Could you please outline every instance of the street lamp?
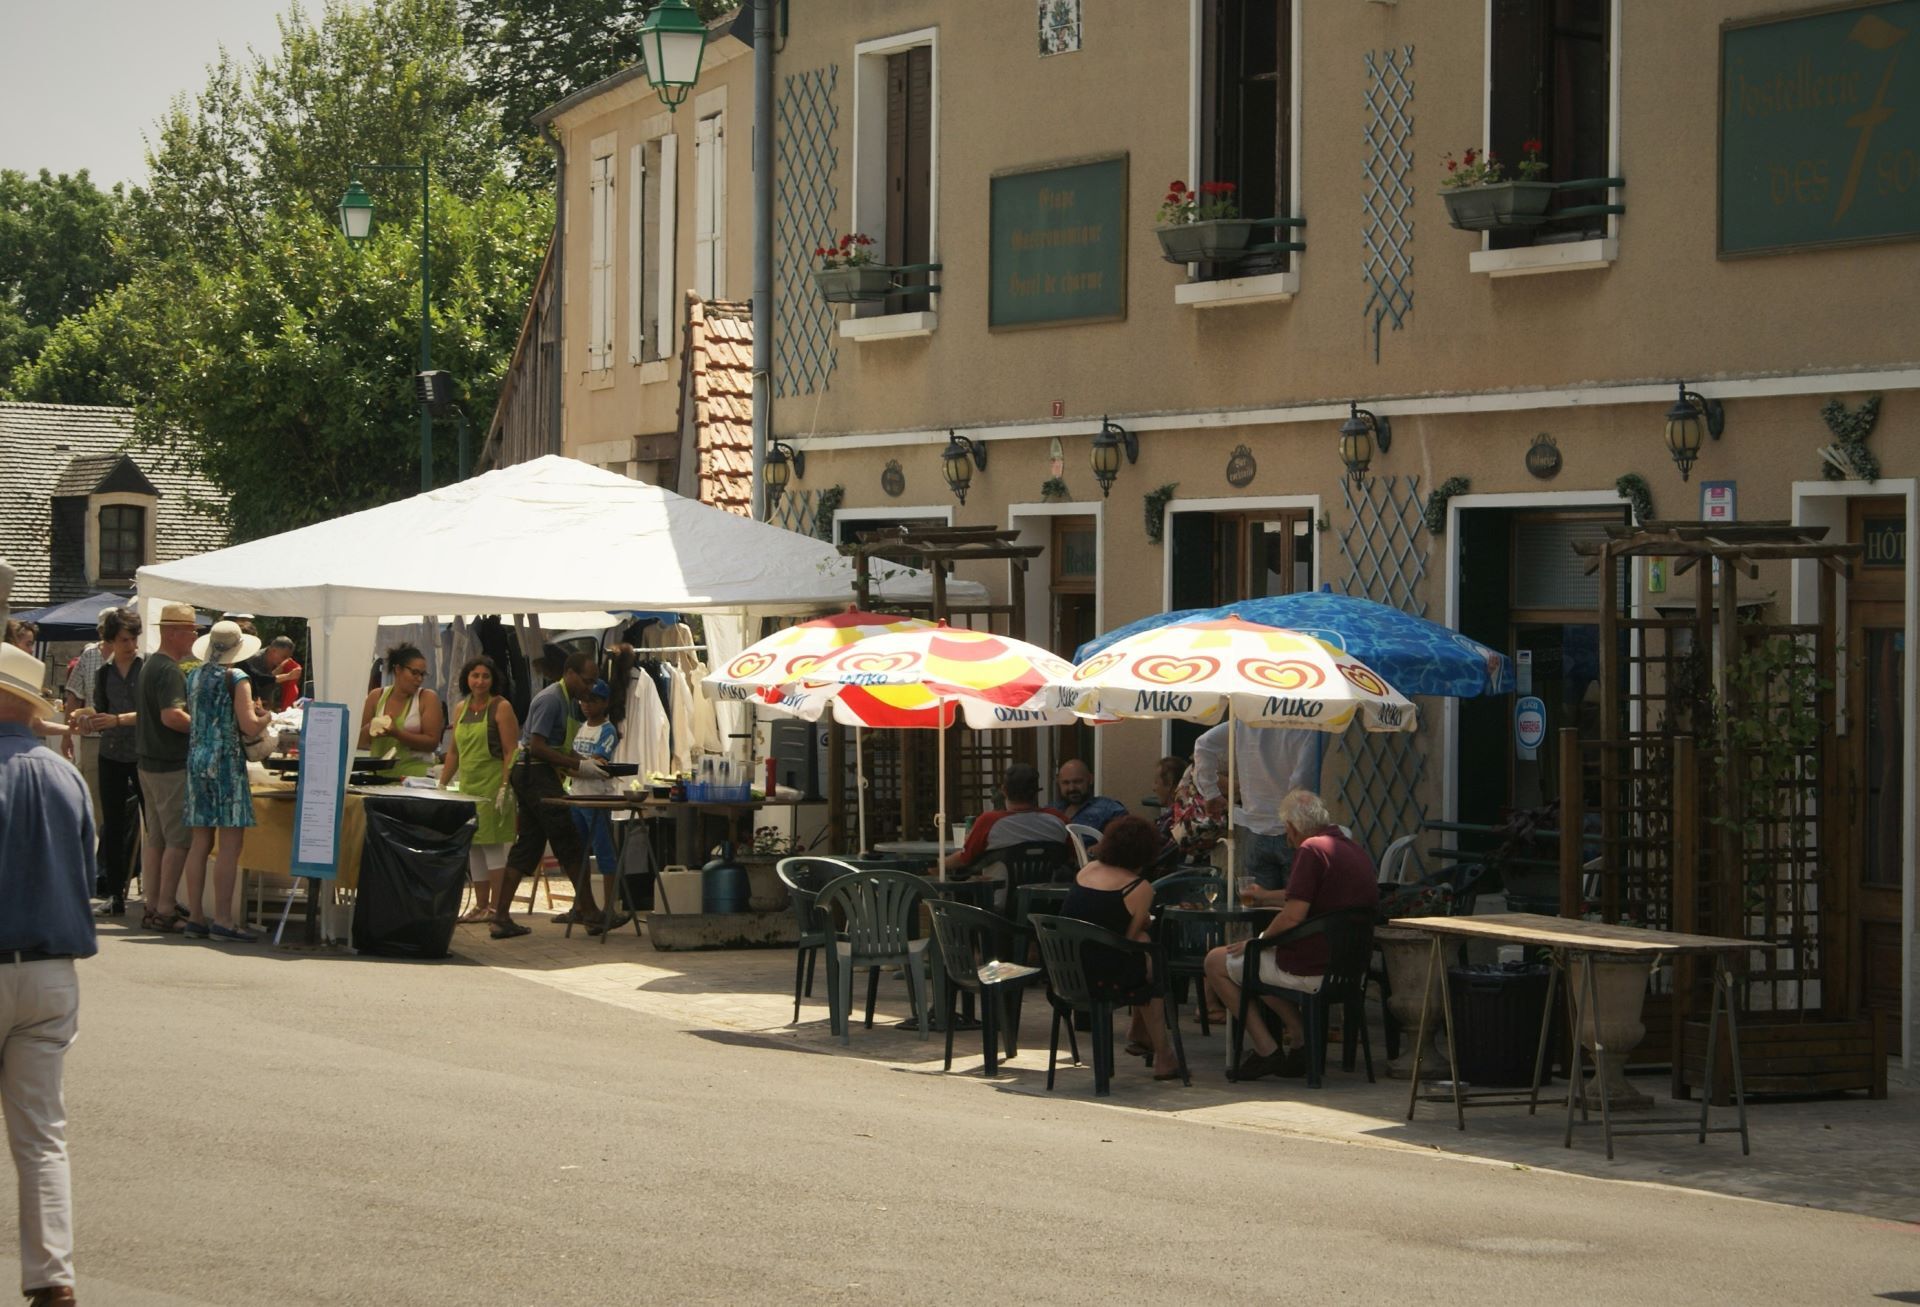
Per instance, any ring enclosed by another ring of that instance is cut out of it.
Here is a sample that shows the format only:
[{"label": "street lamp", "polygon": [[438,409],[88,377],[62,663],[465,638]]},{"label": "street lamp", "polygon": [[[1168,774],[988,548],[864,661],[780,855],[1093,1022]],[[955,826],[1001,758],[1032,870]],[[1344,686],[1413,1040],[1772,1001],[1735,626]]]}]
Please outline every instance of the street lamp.
[{"label": "street lamp", "polygon": [[1357,402],[1350,402],[1350,416],[1340,427],[1339,452],[1350,478],[1357,484],[1362,481],[1370,465],[1376,443],[1381,454],[1389,451],[1391,446],[1391,420],[1358,408]]},{"label": "street lamp", "polygon": [[1138,436],[1103,417],[1101,430],[1093,440],[1091,450],[1092,468],[1105,498],[1109,496],[1110,488],[1117,478],[1122,451],[1129,465],[1138,461]]},{"label": "street lamp", "polygon": [[[370,236],[374,209],[373,201],[358,180],[357,172],[418,172],[421,186],[420,267],[421,295],[420,374],[432,372],[430,302],[430,199],[428,162],[424,158],[418,163],[388,164],[369,164],[350,169],[350,183],[337,208],[339,226],[350,247],[358,250]],[[432,411],[426,391],[420,391],[420,467],[422,492],[432,490]]]},{"label": "street lamp", "polygon": [[1717,441],[1724,430],[1724,409],[1719,401],[1707,399],[1688,389],[1682,380],[1678,385],[1678,398],[1666,414],[1665,437],[1668,448],[1682,474],[1683,482],[1689,479],[1690,470],[1697,458],[1702,444],[1702,432]]},{"label": "street lamp", "polygon": [[804,453],[783,442],[775,441],[770,444],[764,462],[763,473],[768,512],[770,513],[780,500],[791,478],[804,476]]},{"label": "street lamp", "polygon": [[676,111],[698,79],[707,36],[706,26],[685,0],[658,0],[640,25],[643,60],[649,79],[661,101],[672,111]]},{"label": "street lamp", "polygon": [[987,452],[984,444],[958,435],[950,430],[950,440],[942,455],[944,477],[960,504],[964,505],[975,466],[984,472],[987,462]]}]

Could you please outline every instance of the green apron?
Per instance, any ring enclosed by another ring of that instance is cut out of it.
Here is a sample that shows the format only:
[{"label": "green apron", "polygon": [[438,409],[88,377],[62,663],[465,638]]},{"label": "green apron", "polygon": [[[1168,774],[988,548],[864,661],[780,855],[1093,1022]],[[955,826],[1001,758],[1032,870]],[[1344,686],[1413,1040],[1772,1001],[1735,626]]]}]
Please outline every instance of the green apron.
[{"label": "green apron", "polygon": [[[391,733],[371,740],[368,752],[372,757],[381,758],[399,756],[394,766],[386,770],[385,775],[399,777],[425,777],[430,773],[431,757],[413,757],[410,750],[401,756],[402,742]],[[395,687],[389,685],[383,693],[376,707],[375,716],[386,715]],[[409,703],[409,712],[413,705]]]},{"label": "green apron", "polygon": [[517,833],[517,819],[515,806],[510,790],[502,795],[502,805],[495,806],[494,795],[502,793],[505,763],[492,756],[489,741],[489,720],[492,710],[492,703],[477,717],[470,717],[464,701],[452,732],[460,763],[456,780],[460,793],[476,802],[478,827],[472,841],[475,846],[512,843]]},{"label": "green apron", "polygon": [[[572,744],[583,721],[575,716],[573,700],[563,692],[563,713],[564,731],[562,740],[558,744],[548,743],[560,753],[570,753]],[[528,736],[523,733],[517,752],[518,756],[533,763],[528,744]],[[569,788],[570,773],[556,767],[551,767],[564,792]]]}]

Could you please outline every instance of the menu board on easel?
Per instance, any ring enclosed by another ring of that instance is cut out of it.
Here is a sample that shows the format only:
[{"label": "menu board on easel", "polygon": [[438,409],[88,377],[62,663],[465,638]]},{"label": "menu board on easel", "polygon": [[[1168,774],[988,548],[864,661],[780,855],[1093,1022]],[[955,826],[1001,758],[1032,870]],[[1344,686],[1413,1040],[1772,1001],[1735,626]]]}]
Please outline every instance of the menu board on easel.
[{"label": "menu board on easel", "polygon": [[293,875],[324,879],[336,878],[347,775],[347,705],[312,701],[307,706],[302,732],[290,870]]}]

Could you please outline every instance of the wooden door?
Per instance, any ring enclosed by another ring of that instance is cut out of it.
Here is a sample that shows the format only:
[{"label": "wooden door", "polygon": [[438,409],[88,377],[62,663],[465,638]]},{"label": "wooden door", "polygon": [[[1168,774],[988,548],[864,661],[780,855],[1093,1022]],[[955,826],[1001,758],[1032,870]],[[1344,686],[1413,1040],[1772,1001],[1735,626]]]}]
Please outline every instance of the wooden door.
[{"label": "wooden door", "polygon": [[[1904,665],[1909,653],[1904,646],[1905,502],[1898,499],[1857,500],[1850,507],[1850,540],[1877,538],[1879,543],[1858,566],[1849,588],[1847,618],[1848,725],[1847,752],[1855,876],[1855,975],[1863,1006],[1883,1015],[1900,1013],[1905,829],[1913,794],[1913,778],[1903,775],[1905,733],[1912,728],[1912,706],[1904,701]],[[1888,525],[1901,522],[1897,550],[1886,547]],[[1900,1022],[1889,1021],[1890,1051],[1899,1052]]]}]

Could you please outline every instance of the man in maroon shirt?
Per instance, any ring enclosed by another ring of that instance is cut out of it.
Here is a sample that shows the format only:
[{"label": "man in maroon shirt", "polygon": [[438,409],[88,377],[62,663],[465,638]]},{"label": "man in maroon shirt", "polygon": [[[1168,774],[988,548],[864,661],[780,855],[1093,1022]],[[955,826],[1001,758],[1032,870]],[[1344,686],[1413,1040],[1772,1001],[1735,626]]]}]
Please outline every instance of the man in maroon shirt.
[{"label": "man in maroon shirt", "polygon": [[[1295,854],[1286,890],[1267,890],[1242,882],[1241,895],[1244,905],[1282,908],[1262,933],[1269,937],[1283,934],[1306,920],[1339,910],[1378,904],[1377,871],[1369,855],[1335,824],[1320,798],[1308,790],[1294,790],[1281,799],[1279,814]],[[1296,1003],[1263,995],[1284,1029],[1288,1049],[1283,1053],[1257,1007],[1251,1010],[1246,1034],[1254,1049],[1238,1072],[1241,1080],[1268,1074],[1299,1076],[1306,1074],[1305,1027]],[[1276,946],[1261,956],[1261,978],[1265,983],[1309,994],[1319,990],[1329,958],[1327,937],[1318,934],[1296,943]],[[1216,948],[1207,955],[1204,966],[1207,988],[1230,1013],[1239,1009],[1245,942]]]}]

